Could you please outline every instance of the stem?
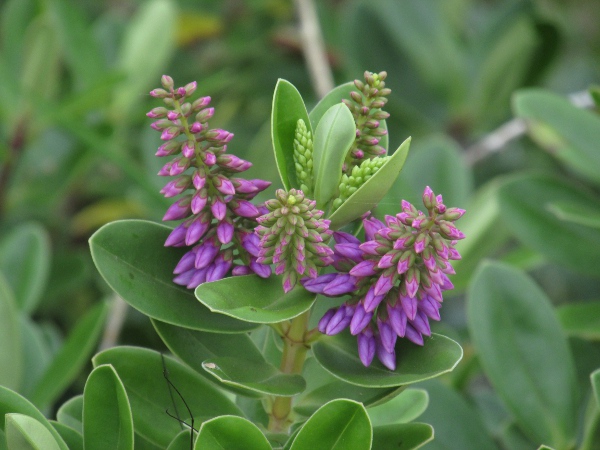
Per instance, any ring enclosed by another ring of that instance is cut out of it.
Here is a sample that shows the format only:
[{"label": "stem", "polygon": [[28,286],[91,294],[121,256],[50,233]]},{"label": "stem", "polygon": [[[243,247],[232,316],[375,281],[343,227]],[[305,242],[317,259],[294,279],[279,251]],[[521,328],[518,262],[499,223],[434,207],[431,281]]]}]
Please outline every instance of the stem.
[{"label": "stem", "polygon": [[[301,373],[309,346],[306,341],[306,336],[310,311],[307,311],[292,320],[288,331],[283,337],[283,341],[284,347],[280,369],[282,373],[289,374],[297,374]],[[275,397],[269,414],[269,418],[268,430],[272,432],[287,432],[292,422],[291,418],[292,410],[292,397]]]}]

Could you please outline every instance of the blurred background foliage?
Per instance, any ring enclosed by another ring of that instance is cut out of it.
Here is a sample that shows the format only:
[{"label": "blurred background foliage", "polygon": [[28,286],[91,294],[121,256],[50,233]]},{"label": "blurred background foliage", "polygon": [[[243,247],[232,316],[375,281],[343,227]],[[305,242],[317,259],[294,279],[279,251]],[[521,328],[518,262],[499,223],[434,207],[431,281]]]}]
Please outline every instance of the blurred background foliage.
[{"label": "blurred background foliage", "polygon": [[[0,6],[0,270],[15,299],[10,314],[19,315],[24,330],[35,327],[36,343],[20,342],[24,355],[33,347],[48,365],[85,319],[97,324],[107,311],[93,308],[111,293],[92,266],[86,239],[103,224],[121,218],[160,220],[168,203],[158,192],[164,181],[155,175],[162,163],[153,155],[159,142],[144,113],[157,104],[148,94],[166,72],[180,85],[197,79],[201,95],[210,95],[217,112],[210,125],[236,133],[229,150],[255,163],[251,174],[278,183],[269,134],[272,92],[278,78],[285,78],[300,89],[309,108],[318,101],[304,59],[296,12],[292,0],[3,0]],[[443,408],[455,410],[467,421],[479,410],[490,434],[512,442],[528,442],[512,426],[506,410],[481,379],[469,340],[463,298],[472,275],[482,258],[497,258],[532,275],[555,305],[598,299],[598,256],[598,219],[576,245],[565,237],[573,230],[556,226],[549,234],[543,222],[518,227],[519,208],[536,209],[548,191],[560,192],[563,200],[537,214],[538,220],[586,220],[586,214],[568,209],[578,201],[584,207],[597,201],[599,175],[593,152],[599,145],[596,115],[570,107],[566,96],[587,90],[600,80],[600,10],[597,0],[323,0],[316,2],[329,62],[337,84],[361,77],[364,70],[389,72],[386,84],[393,89],[387,107],[391,150],[411,134],[414,144],[403,174],[378,209],[379,214],[394,213],[401,198],[417,203],[425,184],[444,194],[445,204],[468,208],[462,227],[467,235],[456,279],[456,296],[445,301],[443,331],[461,341],[467,351],[465,359],[447,382],[465,396],[458,396],[438,383],[427,386],[433,399],[423,420],[433,423],[438,436],[453,432],[439,423]],[[162,348],[146,317],[130,309],[119,342]],[[571,342],[582,385],[588,386],[588,372],[600,365],[600,347],[581,332]],[[485,143],[504,123],[524,119],[530,126],[528,135],[521,131],[498,149]],[[66,383],[53,397],[40,399],[39,407],[48,407],[67,387]],[[35,382],[20,386],[21,392],[35,397]],[[580,130],[564,118],[582,113]],[[84,338],[95,342],[101,333],[90,331]],[[70,395],[80,391],[84,376],[71,389]],[[539,173],[538,178],[516,176],[529,171]],[[590,108],[593,96],[578,96]]]}]

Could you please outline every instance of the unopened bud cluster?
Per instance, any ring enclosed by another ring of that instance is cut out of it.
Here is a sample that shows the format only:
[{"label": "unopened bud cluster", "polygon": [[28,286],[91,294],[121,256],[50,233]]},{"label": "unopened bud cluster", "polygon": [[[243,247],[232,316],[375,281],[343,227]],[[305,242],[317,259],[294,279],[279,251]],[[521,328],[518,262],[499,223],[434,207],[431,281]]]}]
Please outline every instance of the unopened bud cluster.
[{"label": "unopened bud cluster", "polygon": [[378,73],[373,73],[366,71],[364,75],[364,82],[356,79],[354,83],[357,90],[350,93],[351,98],[342,100],[350,110],[355,120],[356,128],[356,139],[350,150],[345,163],[346,173],[363,160],[386,154],[386,149],[379,144],[381,137],[387,134],[387,130],[381,126],[381,121],[389,118],[389,113],[382,110],[388,99],[386,98],[391,92],[390,88],[385,88],[385,79],[388,75],[385,71]]},{"label": "unopened bud cluster", "polygon": [[385,224],[373,217],[363,219],[366,240],[363,244],[351,234],[335,232],[334,265],[339,273],[326,274],[313,279],[302,280],[304,287],[309,291],[333,297],[350,294],[352,298],[337,308],[330,309],[319,322],[319,331],[333,336],[349,326],[351,334],[357,335],[359,356],[365,366],[370,365],[375,355],[389,369],[394,370],[396,366],[395,344],[398,337],[404,337],[419,345],[423,345],[423,335],[431,335],[429,319],[440,320],[439,310],[443,301],[442,292],[454,288],[447,275],[455,273],[450,261],[460,259],[460,255],[454,247],[457,241],[465,237],[453,223],[465,213],[463,209],[445,207],[441,194],[437,198],[428,186],[423,195],[423,202],[428,212],[427,216],[408,202],[402,200],[402,212],[394,216],[386,216]]},{"label": "unopened bud cluster", "polygon": [[270,211],[257,219],[260,225],[255,230],[260,239],[258,263],[275,264],[275,273],[279,275],[284,274],[283,288],[286,293],[292,289],[300,276],[305,275],[312,279],[318,276],[318,267],[323,267],[331,264],[333,251],[326,244],[332,234],[329,228],[330,221],[322,218],[324,213],[316,208],[316,202],[305,197],[303,191],[292,189],[288,192],[281,190],[277,190],[275,199],[267,201],[265,205]]},{"label": "unopened bud cluster", "polygon": [[194,246],[182,258],[174,271],[175,275],[174,282],[192,289],[206,281],[215,281],[227,275],[237,259],[243,263],[232,269],[234,274],[255,273],[263,277],[270,276],[270,268],[256,262],[258,250],[253,232],[257,217],[264,212],[250,200],[271,184],[260,179],[248,180],[235,176],[251,167],[251,163],[227,153],[227,144],[234,135],[222,129],[209,129],[208,122],[214,113],[214,108],[208,107],[211,97],[201,97],[191,102],[190,98],[197,88],[196,81],[175,89],[172,77],[163,76],[161,80],[163,88],[151,90],[150,95],[164,100],[165,106],[152,109],[147,116],[157,120],[150,126],[161,132],[161,139],[166,142],[158,148],[156,155],[160,157],[173,156],[163,167],[157,175],[176,177],[160,191],[168,198],[183,194],[167,211],[163,218],[164,222],[183,220],[170,234],[164,245],[173,247]]},{"label": "unopened bud cluster", "polygon": [[297,179],[301,190],[307,195],[311,196],[313,188],[313,141],[311,131],[307,129],[306,125],[303,119],[299,119],[297,123],[293,145],[294,150],[293,155]]},{"label": "unopened bud cluster", "polygon": [[385,164],[389,160],[389,156],[384,157],[377,157],[365,160],[358,166],[354,166],[351,170],[350,174],[343,174],[341,180],[339,187],[339,196],[334,200],[332,206],[334,212],[337,209]]}]

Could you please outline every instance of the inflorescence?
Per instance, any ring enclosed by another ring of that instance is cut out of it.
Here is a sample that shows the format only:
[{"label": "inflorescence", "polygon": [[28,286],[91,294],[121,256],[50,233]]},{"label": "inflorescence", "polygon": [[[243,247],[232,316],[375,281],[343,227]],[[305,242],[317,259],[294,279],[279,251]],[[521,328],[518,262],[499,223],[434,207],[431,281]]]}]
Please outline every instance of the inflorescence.
[{"label": "inflorescence", "polygon": [[[214,114],[214,108],[208,107],[211,97],[201,97],[191,103],[190,98],[197,89],[196,81],[175,89],[172,77],[163,76],[161,80],[163,88],[151,90],[150,95],[163,100],[166,107],[153,108],[147,115],[157,120],[150,126],[161,132],[161,139],[167,141],[158,148],[156,155],[160,157],[175,156],[158,172],[160,176],[177,177],[166,184],[161,193],[168,198],[183,194],[167,211],[163,218],[164,222],[183,220],[170,234],[164,245],[173,247],[194,246],[181,259],[174,271],[175,275],[174,282],[192,289],[204,282],[221,279],[231,271],[235,275],[254,273],[265,278],[271,275],[270,267],[257,262],[258,252],[258,240],[253,231],[257,223],[255,219],[266,211],[250,201],[272,183],[260,179],[246,180],[236,175],[251,168],[251,163],[227,153],[227,144],[234,135],[222,129],[209,129],[208,121]],[[234,268],[234,260],[242,261]]]}]

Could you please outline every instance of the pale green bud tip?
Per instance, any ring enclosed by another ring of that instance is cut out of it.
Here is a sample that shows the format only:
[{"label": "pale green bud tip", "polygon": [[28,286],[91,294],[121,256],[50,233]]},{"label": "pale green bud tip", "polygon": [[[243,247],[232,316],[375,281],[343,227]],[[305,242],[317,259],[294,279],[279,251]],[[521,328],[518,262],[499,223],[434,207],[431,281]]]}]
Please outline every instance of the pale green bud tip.
[{"label": "pale green bud tip", "polygon": [[288,205],[292,205],[296,204],[296,200],[295,196],[291,195],[289,195],[287,201]]}]

